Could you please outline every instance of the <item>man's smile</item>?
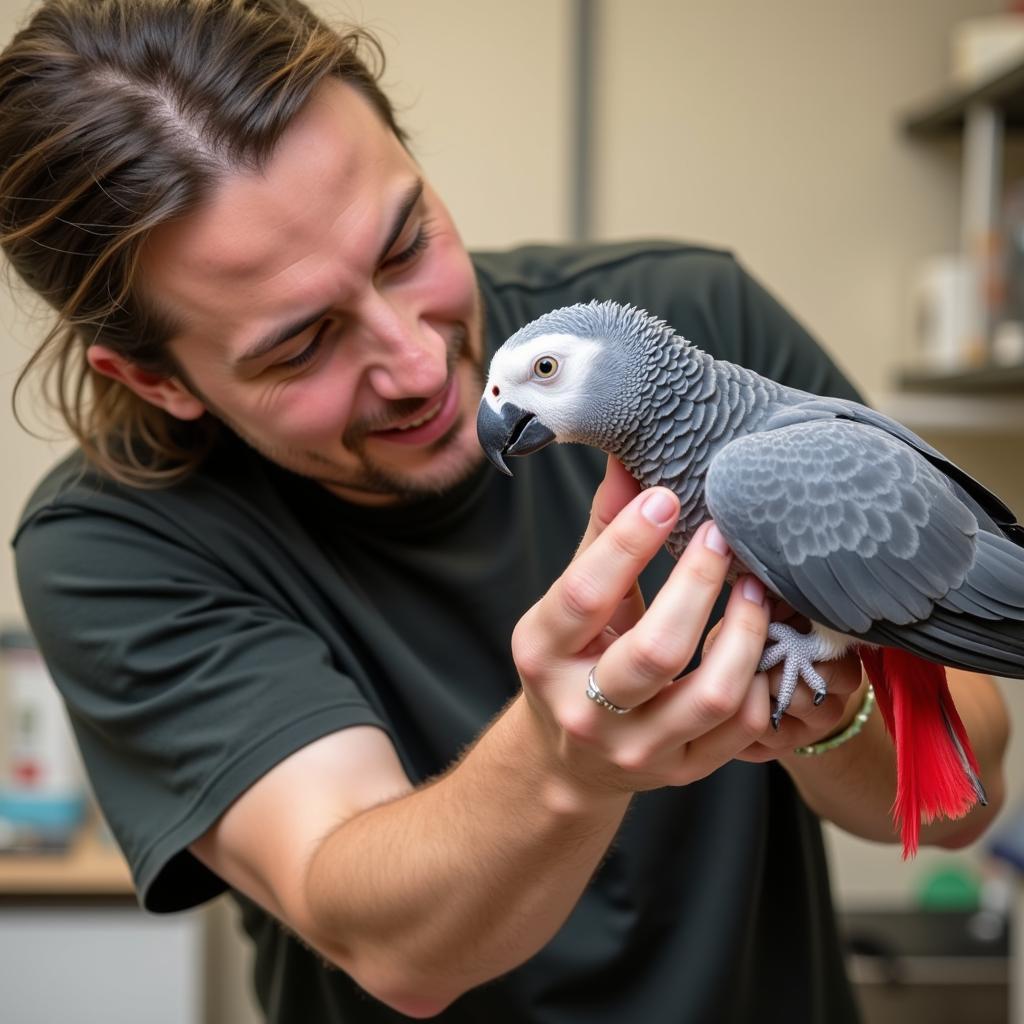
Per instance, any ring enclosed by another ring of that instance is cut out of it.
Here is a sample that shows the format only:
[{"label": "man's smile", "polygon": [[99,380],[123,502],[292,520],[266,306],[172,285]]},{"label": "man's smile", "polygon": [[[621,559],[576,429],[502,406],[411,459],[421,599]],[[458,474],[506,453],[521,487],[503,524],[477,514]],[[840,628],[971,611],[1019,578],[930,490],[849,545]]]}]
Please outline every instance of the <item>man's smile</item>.
[{"label": "man's smile", "polygon": [[452,372],[442,392],[428,400],[415,414],[390,428],[369,433],[368,438],[392,443],[414,445],[431,443],[444,435],[454,423],[461,410],[461,390],[457,372]]}]

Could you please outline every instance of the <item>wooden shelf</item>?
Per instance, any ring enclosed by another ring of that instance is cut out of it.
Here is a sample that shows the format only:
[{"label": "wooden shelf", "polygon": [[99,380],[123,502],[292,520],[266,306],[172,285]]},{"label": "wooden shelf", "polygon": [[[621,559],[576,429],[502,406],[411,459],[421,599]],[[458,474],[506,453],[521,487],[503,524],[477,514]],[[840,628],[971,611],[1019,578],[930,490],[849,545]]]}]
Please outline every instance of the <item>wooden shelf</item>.
[{"label": "wooden shelf", "polygon": [[879,395],[876,404],[880,411],[919,433],[937,432],[979,436],[1024,433],[1024,398],[1002,394],[952,393],[948,391],[914,391],[898,390]]},{"label": "wooden shelf", "polygon": [[946,372],[906,369],[898,373],[898,388],[907,391],[951,394],[998,395],[1017,395],[1024,404],[1024,364],[992,365]]},{"label": "wooden shelf", "polygon": [[0,897],[132,897],[134,889],[129,870],[123,858],[113,845],[101,839],[94,828],[85,828],[67,852],[47,854],[27,854],[13,853],[0,855]]},{"label": "wooden shelf", "polygon": [[963,130],[967,110],[974,105],[994,106],[1003,113],[1006,128],[1012,130],[1024,130],[1024,60],[1013,65],[991,78],[969,87],[953,87],[936,99],[907,114],[902,121],[904,131],[911,136],[921,137],[954,136]]}]

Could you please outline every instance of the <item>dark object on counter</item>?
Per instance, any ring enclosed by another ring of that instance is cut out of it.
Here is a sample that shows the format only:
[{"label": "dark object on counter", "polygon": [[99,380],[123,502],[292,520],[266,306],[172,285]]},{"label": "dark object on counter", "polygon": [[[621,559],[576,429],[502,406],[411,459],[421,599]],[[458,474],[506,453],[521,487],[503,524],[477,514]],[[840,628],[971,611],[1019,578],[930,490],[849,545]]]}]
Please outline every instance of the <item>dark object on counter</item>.
[{"label": "dark object on counter", "polygon": [[839,915],[850,974],[866,1024],[905,1024],[909,1021],[926,1021],[931,1024],[1005,1024],[1008,1020],[1009,937],[1007,923],[1001,918],[994,928],[990,911],[855,911]]}]

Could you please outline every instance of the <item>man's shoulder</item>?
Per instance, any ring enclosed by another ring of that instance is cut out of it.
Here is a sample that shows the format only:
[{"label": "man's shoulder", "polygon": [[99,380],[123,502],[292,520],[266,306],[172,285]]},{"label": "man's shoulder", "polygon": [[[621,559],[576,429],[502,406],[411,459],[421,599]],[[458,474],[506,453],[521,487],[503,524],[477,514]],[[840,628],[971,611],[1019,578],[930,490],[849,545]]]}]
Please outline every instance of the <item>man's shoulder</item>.
[{"label": "man's shoulder", "polygon": [[667,321],[680,333],[692,340],[700,339],[704,348],[726,358],[732,350],[722,346],[719,337],[723,311],[733,308],[742,273],[735,257],[727,250],[664,240],[644,240],[572,245],[527,245],[501,252],[478,253],[473,256],[486,309],[489,342],[495,345],[527,322],[555,308],[593,300],[610,300],[639,307]]},{"label": "man's shoulder", "polygon": [[15,529],[15,540],[27,524],[41,514],[58,507],[66,500],[75,501],[75,494],[88,495],[103,486],[102,481],[96,477],[80,450],[76,449],[64,457],[49,469],[34,488],[23,507]]},{"label": "man's shoulder", "polygon": [[574,291],[588,286],[614,290],[617,286],[648,285],[662,274],[677,281],[680,275],[697,281],[734,271],[736,263],[732,253],[723,249],[668,240],[639,240],[553,245],[530,244],[500,251],[481,251],[472,253],[474,264],[493,289],[548,293],[563,289]]},{"label": "man's shoulder", "polygon": [[236,510],[257,500],[258,478],[247,465],[249,460],[215,453],[200,467],[178,484],[152,488],[131,486],[117,481],[91,465],[80,449],[76,449],[49,469],[28,497],[17,523],[12,541],[16,546],[23,532],[32,524],[60,522],[66,526],[99,518],[157,528],[164,532],[182,529],[222,505],[230,505]]}]

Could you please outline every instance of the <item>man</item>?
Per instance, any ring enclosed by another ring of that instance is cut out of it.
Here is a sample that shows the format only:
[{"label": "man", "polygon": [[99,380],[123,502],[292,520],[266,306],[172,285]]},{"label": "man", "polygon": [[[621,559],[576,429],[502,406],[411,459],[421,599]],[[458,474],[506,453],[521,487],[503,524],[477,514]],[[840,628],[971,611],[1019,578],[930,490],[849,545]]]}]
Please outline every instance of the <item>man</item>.
[{"label": "man", "polygon": [[[849,742],[811,759],[792,750],[848,729],[866,694],[855,662],[829,666],[831,696],[818,708],[801,692],[777,734],[769,728],[770,680],[755,672],[771,611],[759,582],[747,577],[718,605],[731,555],[710,523],[673,568],[659,552],[678,508],[668,491],[638,492],[622,469],[587,452],[554,447],[528,460],[512,482],[484,467],[473,436],[483,365],[504,336],[547,308],[593,297],[631,300],[655,310],[707,348],[808,389],[853,394],[808,336],[724,254],[665,244],[467,255],[447,212],[407,150],[354,38],[336,36],[288,0],[52,0],[0,58],[2,241],[15,269],[58,309],[58,325],[45,344],[83,453],[50,473],[30,501],[14,543],[27,614],[68,706],[97,794],[133,868],[143,903],[155,911],[190,907],[229,887],[257,946],[257,993],[271,1021],[390,1020],[439,1014],[446,1020],[855,1020],[834,931],[816,813],[866,836],[891,842],[892,753],[877,716]],[[979,834],[1001,802],[1005,715],[990,682],[952,680],[992,800],[965,820],[929,825],[925,840],[955,847]],[[610,702],[634,711],[616,716],[585,696],[590,670]],[[692,667],[710,618],[723,619],[699,665]],[[75,385],[77,368],[95,390],[91,403]]]}]

